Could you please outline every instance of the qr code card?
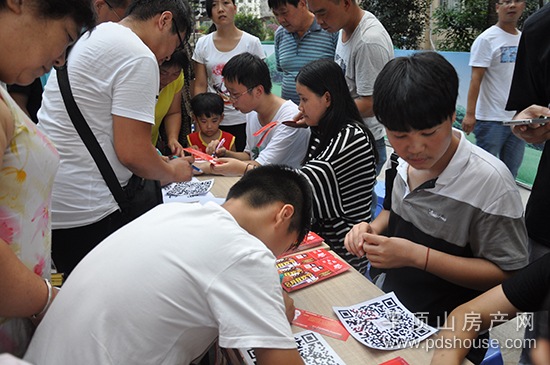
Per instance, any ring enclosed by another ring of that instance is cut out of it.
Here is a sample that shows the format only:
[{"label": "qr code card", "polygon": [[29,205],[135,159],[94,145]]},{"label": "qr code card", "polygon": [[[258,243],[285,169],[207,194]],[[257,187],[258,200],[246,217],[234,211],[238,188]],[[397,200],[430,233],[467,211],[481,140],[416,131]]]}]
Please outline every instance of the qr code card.
[{"label": "qr code card", "polygon": [[347,307],[332,307],[338,318],[354,338],[363,344],[369,347],[382,350],[392,350],[406,348],[414,345],[434,334],[437,330],[414,316],[397,298],[393,292],[391,292],[371,300]]},{"label": "qr code card", "polygon": [[299,352],[306,365],[346,365],[320,334],[312,331],[302,331],[304,332],[295,333],[294,337],[296,341]]},{"label": "qr code card", "polygon": [[168,185],[163,188],[163,194],[167,197],[195,197],[201,195],[207,194],[211,189],[214,182],[214,179],[206,180],[199,180],[194,178],[190,181],[186,182],[182,182],[172,183]]},{"label": "qr code card", "polygon": [[[310,331],[302,331],[304,332],[295,333],[294,336],[297,346],[297,348],[305,364],[306,365],[346,365],[320,334]],[[245,364],[248,365],[255,365],[257,364],[255,355],[252,349],[240,350]]]}]

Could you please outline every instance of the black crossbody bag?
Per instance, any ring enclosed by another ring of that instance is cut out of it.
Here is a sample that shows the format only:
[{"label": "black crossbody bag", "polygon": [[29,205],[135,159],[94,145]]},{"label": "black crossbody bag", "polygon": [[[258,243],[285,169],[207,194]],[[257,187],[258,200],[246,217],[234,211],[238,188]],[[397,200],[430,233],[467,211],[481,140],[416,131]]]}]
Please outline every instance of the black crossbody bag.
[{"label": "black crossbody bag", "polygon": [[131,221],[159,204],[163,202],[160,184],[160,181],[145,179],[133,174],[128,183],[124,188],[121,186],[105,154],[77,105],[71,90],[66,64],[60,67],[56,67],[58,83],[67,112],[75,128],[91,155],[108,187],[120,208],[124,217],[126,222]]}]

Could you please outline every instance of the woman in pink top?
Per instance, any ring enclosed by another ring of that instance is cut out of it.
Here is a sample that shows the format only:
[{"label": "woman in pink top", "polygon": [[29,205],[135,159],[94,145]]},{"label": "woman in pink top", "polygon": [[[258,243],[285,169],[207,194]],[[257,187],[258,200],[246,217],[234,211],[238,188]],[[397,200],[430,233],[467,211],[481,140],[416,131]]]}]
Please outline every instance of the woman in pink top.
[{"label": "woman in pink top", "polygon": [[234,135],[236,139],[236,151],[243,151],[246,143],[246,124],[245,115],[234,108],[224,83],[222,75],[223,66],[234,56],[246,52],[257,55],[264,60],[265,54],[258,38],[237,28],[234,21],[237,10],[234,0],[206,0],[206,7],[207,13],[216,27],[215,31],[201,38],[197,42],[193,56],[195,63],[195,80],[193,92],[193,96],[209,91],[217,93],[224,98],[225,105],[224,118],[219,128]]}]

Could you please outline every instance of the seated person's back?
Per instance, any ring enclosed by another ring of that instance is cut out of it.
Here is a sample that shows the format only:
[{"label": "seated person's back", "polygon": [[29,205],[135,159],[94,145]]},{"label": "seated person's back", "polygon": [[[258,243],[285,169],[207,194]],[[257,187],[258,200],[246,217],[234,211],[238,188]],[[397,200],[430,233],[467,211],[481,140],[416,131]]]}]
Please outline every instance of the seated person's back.
[{"label": "seated person's back", "polygon": [[282,364],[302,364],[288,321],[293,318],[294,310],[291,299],[286,309],[275,263],[276,258],[306,236],[311,218],[311,190],[307,181],[295,171],[279,166],[266,166],[250,172],[231,188],[223,206],[212,203],[206,204],[173,203],[161,205],[128,224],[107,238],[82,260],[64,285],[62,294],[55,300],[34,336],[26,357],[27,361],[38,364],[189,364],[203,353],[218,336],[221,348],[255,348],[258,365],[269,363],[265,360],[269,354],[277,353]]}]

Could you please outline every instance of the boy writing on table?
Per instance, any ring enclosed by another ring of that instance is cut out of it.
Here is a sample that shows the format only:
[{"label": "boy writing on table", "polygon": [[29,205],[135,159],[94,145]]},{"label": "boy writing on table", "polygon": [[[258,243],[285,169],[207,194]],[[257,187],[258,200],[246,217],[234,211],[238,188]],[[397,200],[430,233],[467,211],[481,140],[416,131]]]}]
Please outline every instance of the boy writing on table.
[{"label": "boy writing on table", "polygon": [[[402,303],[412,311],[426,318],[431,325],[443,325],[446,315],[457,306],[500,283],[513,272],[527,265],[527,238],[523,218],[523,207],[520,196],[510,172],[500,160],[466,140],[461,132],[451,128],[456,116],[455,108],[458,91],[458,78],[453,66],[437,53],[425,52],[391,60],[378,76],[374,86],[374,111],[379,121],[385,126],[388,138],[399,158],[386,173],[387,195],[382,213],[371,223],[361,223],[353,227],[344,240],[346,249],[359,256],[366,255],[373,267],[383,269],[386,273],[382,288],[386,292],[394,291]],[[483,359],[484,350],[469,358],[476,364]]]},{"label": "boy writing on table", "polygon": [[292,120],[298,112],[298,106],[290,100],[285,100],[271,93],[272,84],[268,66],[262,59],[249,53],[242,53],[230,59],[225,65],[222,72],[225,84],[229,93],[226,97],[230,99],[236,109],[246,114],[246,133],[247,137],[246,146],[243,152],[233,152],[223,148],[216,148],[219,141],[212,141],[207,148],[207,154],[215,153],[221,163],[214,165],[203,164],[197,165],[206,173],[212,173],[222,175],[238,176],[255,167],[270,164],[284,164],[295,168],[299,168],[308,148],[310,133],[309,129],[293,128],[284,125],[280,122]]},{"label": "boy writing on table", "polygon": [[160,205],[108,237],[83,259],[73,272],[35,334],[26,357],[27,361],[37,364],[188,364],[202,354],[218,336],[220,346],[227,348],[254,348],[259,365],[302,364],[289,324],[295,315],[292,299],[283,297],[275,262],[275,258],[302,240],[310,228],[312,202],[310,185],[303,177],[289,168],[273,165],[255,169],[244,176],[231,188],[223,205],[178,203]]},{"label": "boy writing on table", "polygon": [[219,127],[224,118],[224,102],[221,96],[215,93],[206,92],[195,95],[190,102],[193,115],[193,120],[198,131],[191,133],[187,136],[188,145],[194,148],[206,153],[206,149],[210,142],[214,141],[218,141],[218,149],[223,146],[226,150],[236,151],[235,142],[235,138],[231,133],[221,130]]}]

